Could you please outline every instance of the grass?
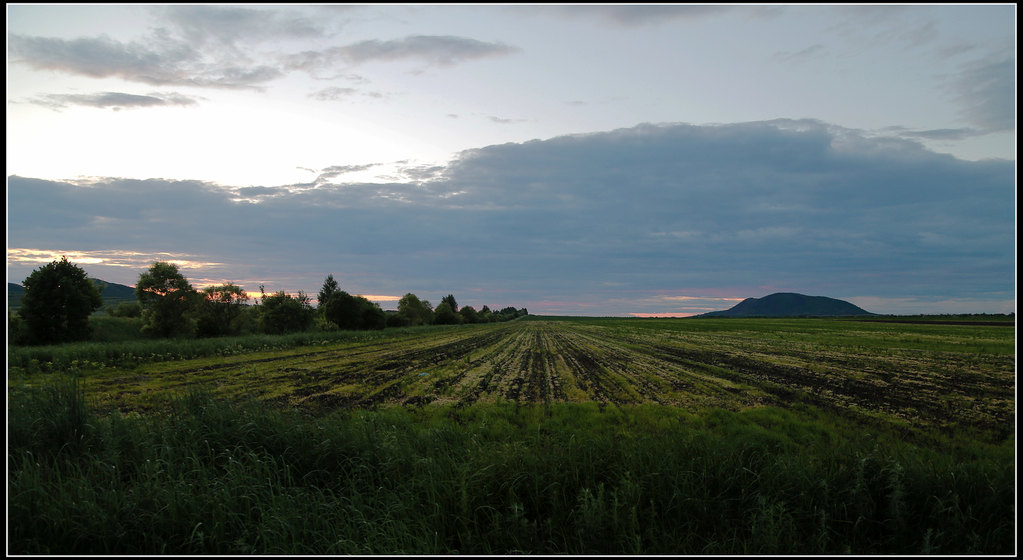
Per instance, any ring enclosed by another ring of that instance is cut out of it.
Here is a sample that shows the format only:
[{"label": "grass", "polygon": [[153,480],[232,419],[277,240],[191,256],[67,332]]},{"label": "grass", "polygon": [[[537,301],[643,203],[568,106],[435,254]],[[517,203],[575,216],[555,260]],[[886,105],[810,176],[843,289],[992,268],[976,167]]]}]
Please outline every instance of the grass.
[{"label": "grass", "polygon": [[8,368],[16,373],[42,373],[65,370],[69,368],[128,368],[147,363],[216,356],[224,356],[261,351],[276,351],[304,347],[403,337],[426,331],[451,329],[456,327],[440,326],[395,328],[378,331],[313,331],[280,335],[252,334],[235,337],[162,339],[140,338],[133,331],[138,327],[131,322],[137,320],[121,318],[92,319],[99,341],[35,346],[8,346]]},{"label": "grass", "polygon": [[200,390],[184,392],[162,414],[98,413],[88,402],[77,377],[61,375],[51,384],[10,389],[8,445],[8,547],[13,554],[854,554],[1011,554],[1015,547],[1013,442],[992,445],[938,438],[925,447],[902,442],[897,431],[840,420],[813,407],[763,408],[739,412],[714,408],[691,410],[652,405],[616,407],[593,403],[529,405],[505,401],[484,405],[351,409],[321,416],[249,400],[229,403]]},{"label": "grass", "polygon": [[963,325],[870,323],[816,319],[744,320],[546,319],[502,324],[175,341],[140,341],[8,349],[8,552],[14,554],[999,554],[1015,553],[1014,329]]}]

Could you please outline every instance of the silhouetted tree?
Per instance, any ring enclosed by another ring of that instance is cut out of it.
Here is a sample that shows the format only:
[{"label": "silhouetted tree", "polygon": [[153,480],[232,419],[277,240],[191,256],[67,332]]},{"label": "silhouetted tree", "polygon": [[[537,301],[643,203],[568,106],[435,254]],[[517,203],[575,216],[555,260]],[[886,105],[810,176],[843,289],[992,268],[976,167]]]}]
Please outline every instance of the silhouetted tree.
[{"label": "silhouetted tree", "polygon": [[167,262],[155,262],[148,270],[140,275],[135,290],[136,295],[142,308],[142,331],[158,337],[191,335],[194,331],[194,322],[190,314],[198,302],[197,293],[175,265]]},{"label": "silhouetted tree", "polygon": [[322,310],[325,319],[343,330],[355,330],[360,328],[362,308],[361,304],[356,297],[351,295],[344,291],[339,291],[330,295],[323,305]]},{"label": "silhouetted tree", "polygon": [[235,323],[242,313],[243,307],[250,299],[242,288],[231,283],[207,287],[202,290],[203,299],[200,305],[197,329],[197,336],[217,336],[233,334],[237,334],[239,328]]},{"label": "silhouetted tree", "polygon": [[90,336],[89,316],[102,305],[102,299],[98,288],[82,269],[62,257],[60,261],[55,261],[32,272],[23,282],[25,290],[19,314],[23,320],[28,342],[45,344],[84,340]]},{"label": "silhouetted tree", "polygon": [[339,284],[334,278],[332,274],[329,274],[325,280],[318,294],[318,309],[322,309],[329,299],[332,296],[340,291]]},{"label": "silhouetted tree", "polygon": [[362,330],[383,329],[386,325],[386,316],[383,310],[376,304],[361,296],[353,296],[344,291],[339,291],[330,296],[323,307],[324,318],[343,330]]},{"label": "silhouetted tree", "polygon": [[381,309],[379,305],[359,296],[362,305],[361,318],[361,328],[368,330],[379,330],[386,328],[386,313]]},{"label": "silhouetted tree", "polygon": [[411,325],[407,317],[397,311],[385,311],[386,323],[386,327],[392,328],[405,327]]},{"label": "silhouetted tree", "polygon": [[277,292],[271,295],[266,294],[264,288],[260,286],[261,296],[258,323],[261,330],[269,334],[282,334],[292,332],[300,332],[309,329],[313,322],[315,311],[310,304],[309,297],[300,291],[295,298],[283,291]]}]

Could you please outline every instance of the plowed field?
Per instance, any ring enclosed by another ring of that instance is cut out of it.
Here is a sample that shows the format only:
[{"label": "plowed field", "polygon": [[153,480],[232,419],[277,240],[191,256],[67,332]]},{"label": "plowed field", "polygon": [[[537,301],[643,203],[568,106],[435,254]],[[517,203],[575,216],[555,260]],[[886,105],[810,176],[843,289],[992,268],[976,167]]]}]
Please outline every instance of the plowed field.
[{"label": "plowed field", "polygon": [[190,386],[202,386],[232,398],[250,397],[318,411],[384,405],[466,404],[499,400],[538,403],[594,401],[609,405],[656,403],[687,407],[717,406],[732,409],[803,402],[849,414],[881,415],[936,426],[968,426],[1001,434],[1010,434],[1014,423],[1015,354],[1011,352],[1014,328],[977,326],[883,325],[817,320],[636,321],[607,319],[576,321],[526,321],[421,332],[396,338],[324,347],[150,364],[131,370],[104,370],[87,375],[86,391],[100,403],[128,410],[148,410]]}]

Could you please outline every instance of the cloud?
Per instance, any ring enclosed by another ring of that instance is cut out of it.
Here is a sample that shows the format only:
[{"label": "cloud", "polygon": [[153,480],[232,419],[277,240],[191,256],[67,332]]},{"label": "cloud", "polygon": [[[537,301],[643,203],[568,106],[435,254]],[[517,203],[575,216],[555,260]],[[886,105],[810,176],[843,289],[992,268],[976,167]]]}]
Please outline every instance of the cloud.
[{"label": "cloud", "polygon": [[373,91],[363,91],[356,88],[328,87],[309,94],[310,98],[320,101],[335,101],[348,100],[357,97],[369,97],[375,99],[381,99],[388,96],[384,93]]},{"label": "cloud", "polygon": [[[194,260],[223,263],[222,277],[264,283],[276,289],[315,291],[328,272],[343,280],[353,293],[402,294],[410,291],[433,301],[446,293],[465,294],[467,305],[504,305],[590,314],[664,313],[714,305],[658,296],[761,297],[775,290],[839,297],[933,302],[969,300],[1001,309],[1014,301],[1014,162],[994,160],[971,162],[935,153],[908,139],[872,136],[813,120],[779,120],[714,126],[654,125],[467,149],[444,167],[407,167],[423,179],[379,184],[336,181],[360,165],[339,165],[323,169],[318,183],[235,189],[198,181],[103,179],[80,184],[8,177],[9,247],[188,253]],[[30,271],[8,261],[13,277]]]},{"label": "cloud", "polygon": [[281,71],[268,65],[256,64],[240,64],[233,60],[219,59],[207,60],[208,55],[196,50],[183,41],[162,37],[150,41],[122,43],[106,37],[65,39],[26,36],[11,34],[7,40],[12,62],[24,64],[36,69],[57,71],[97,78],[114,77],[156,86],[169,85],[223,88],[239,88],[254,87],[282,76]]},{"label": "cloud", "polygon": [[154,93],[147,95],[140,95],[117,92],[101,92],[92,94],[46,94],[31,100],[29,102],[59,110],[74,105],[101,108],[110,108],[114,110],[129,108],[167,106],[191,106],[199,104],[196,98],[175,93]]},{"label": "cloud", "polygon": [[892,134],[906,138],[920,138],[926,140],[932,140],[955,141],[986,134],[986,131],[968,127],[948,129],[914,130],[898,126],[884,128],[884,133],[891,135]]},{"label": "cloud", "polygon": [[804,60],[817,57],[827,50],[823,45],[817,43],[795,52],[786,51],[780,52],[775,54],[775,58],[783,62],[792,62]]},{"label": "cloud", "polygon": [[312,93],[308,96],[314,99],[322,101],[337,101],[343,99],[350,98],[360,94],[360,89],[352,88],[328,87]]},{"label": "cloud", "polygon": [[495,123],[500,124],[515,124],[528,121],[526,119],[521,119],[505,118],[494,116],[488,116],[488,120]]},{"label": "cloud", "polygon": [[216,43],[233,47],[238,43],[257,43],[281,39],[318,37],[327,35],[326,29],[316,20],[290,11],[273,9],[258,9],[234,6],[225,6],[177,5],[164,7],[159,10],[164,16],[166,23],[192,44]]},{"label": "cloud", "polygon": [[342,63],[357,65],[372,62],[391,62],[403,60],[414,60],[437,66],[450,66],[467,61],[497,56],[502,56],[517,52],[517,48],[501,43],[487,42],[465,37],[449,36],[431,36],[419,35],[392,40],[369,40],[317,51],[306,51],[287,57],[287,66],[292,69],[298,69],[313,73],[325,69],[332,68]]},{"label": "cloud", "polygon": [[318,183],[326,182],[331,179],[334,179],[342,175],[366,171],[380,165],[381,164],[375,164],[352,165],[344,165],[330,166],[320,171],[316,181]]},{"label": "cloud", "polygon": [[730,6],[698,5],[580,5],[578,6],[562,6],[555,8],[561,15],[573,17],[586,17],[623,27],[636,27],[659,24],[673,20],[694,20],[719,14],[731,10]]},{"label": "cloud", "polygon": [[[448,35],[418,35],[389,40],[369,40],[320,49],[293,51],[300,43],[332,41],[338,30],[327,27],[343,25],[344,19],[316,18],[297,11],[259,7],[178,5],[151,8],[158,20],[145,36],[131,41],[116,40],[104,35],[95,37],[55,38],[8,33],[8,61],[38,70],[47,70],[100,79],[115,78],[156,86],[182,86],[233,89],[259,89],[293,71],[304,71],[315,77],[326,70],[326,79],[343,78],[360,83],[366,80],[337,69],[340,64],[350,66],[380,62],[411,61],[442,67],[517,52],[517,48],[501,43]],[[311,94],[314,99],[337,100],[354,93],[353,89],[332,87]],[[383,97],[380,92],[365,92],[368,97]]]},{"label": "cloud", "polygon": [[1005,58],[983,59],[975,61],[966,66],[951,87],[963,107],[962,113],[972,125],[988,132],[1010,131],[1015,129],[1016,82],[1015,61],[1014,56]]},{"label": "cloud", "polygon": [[253,47],[269,45],[272,51],[280,48],[279,43],[286,40],[330,37],[317,21],[286,10],[229,6],[191,6],[183,5],[153,8],[159,22],[146,36],[134,41],[118,41],[106,36],[65,39],[8,34],[8,47],[12,62],[23,64],[35,69],[56,71],[96,78],[116,78],[158,86],[168,85],[219,88],[254,88],[284,76],[276,62],[258,62]]},{"label": "cloud", "polygon": [[[8,250],[8,263],[25,264],[35,267],[42,266],[65,257],[77,264],[140,270],[146,268],[155,261],[169,262],[190,269],[206,269],[222,266],[222,263],[195,260],[194,255],[175,253],[146,253],[133,251],[105,250],[82,251],[26,249],[17,248]],[[20,283],[15,277],[10,280]]]}]

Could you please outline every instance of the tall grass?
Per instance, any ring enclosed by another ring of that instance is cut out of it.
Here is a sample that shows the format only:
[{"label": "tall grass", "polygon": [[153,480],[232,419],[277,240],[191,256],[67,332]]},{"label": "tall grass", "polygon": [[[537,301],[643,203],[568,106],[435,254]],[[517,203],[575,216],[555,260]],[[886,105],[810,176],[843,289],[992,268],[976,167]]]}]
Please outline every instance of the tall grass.
[{"label": "tall grass", "polygon": [[1012,441],[1000,446],[949,444],[932,448],[912,446],[885,432],[830,419],[815,409],[761,409],[738,413],[715,409],[695,411],[656,406],[613,408],[592,403],[526,407],[511,403],[466,406],[351,410],[318,417],[249,401],[229,404],[197,390],[180,396],[164,415],[98,414],[87,404],[75,377],[67,375],[48,387],[10,387],[8,439],[8,552],[18,554],[502,554],[525,553],[612,554],[1011,554],[1014,549],[1014,474]]}]

